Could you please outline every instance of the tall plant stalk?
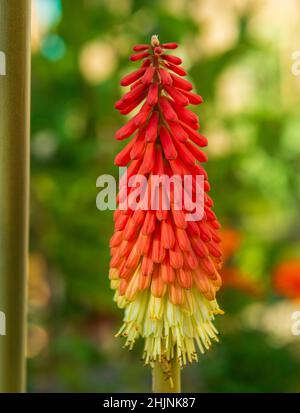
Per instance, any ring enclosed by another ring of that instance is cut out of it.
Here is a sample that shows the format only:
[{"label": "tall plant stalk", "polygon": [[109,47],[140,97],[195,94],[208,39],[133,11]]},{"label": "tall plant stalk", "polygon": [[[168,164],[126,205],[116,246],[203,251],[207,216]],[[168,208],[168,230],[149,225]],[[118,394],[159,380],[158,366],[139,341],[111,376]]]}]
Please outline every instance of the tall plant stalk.
[{"label": "tall plant stalk", "polygon": [[25,350],[26,328],[26,284],[28,240],[28,203],[29,181],[29,156],[30,72],[30,0],[3,0],[0,4],[0,49],[5,59],[5,73],[0,75],[0,309],[2,317],[2,328],[5,320],[5,335],[0,335],[0,392],[21,392],[25,390]]}]

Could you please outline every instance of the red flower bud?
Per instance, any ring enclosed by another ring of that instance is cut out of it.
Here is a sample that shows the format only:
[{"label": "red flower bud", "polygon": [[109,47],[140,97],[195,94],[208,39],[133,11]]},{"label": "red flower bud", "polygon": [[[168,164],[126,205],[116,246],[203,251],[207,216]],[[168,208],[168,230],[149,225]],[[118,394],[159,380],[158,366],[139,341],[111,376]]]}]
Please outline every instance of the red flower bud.
[{"label": "red flower bud", "polygon": [[120,83],[123,86],[127,86],[131,84],[141,77],[144,73],[145,72],[145,68],[141,68],[123,77]]},{"label": "red flower bud", "polygon": [[185,95],[188,99],[190,104],[198,105],[202,103],[203,103],[203,98],[199,95],[195,93],[184,90],[181,90],[181,93]]},{"label": "red flower bud", "polygon": [[186,76],[187,73],[186,72],[183,68],[177,66],[171,63],[168,63],[167,62],[166,67],[180,76]]},{"label": "red flower bud", "polygon": [[150,119],[146,128],[146,132],[145,137],[147,142],[154,142],[156,139],[158,130],[159,114],[156,110],[152,114]]},{"label": "red flower bud", "polygon": [[176,49],[178,46],[178,44],[174,42],[169,42],[171,43],[166,43],[162,44],[162,48],[167,49]]},{"label": "red flower bud", "polygon": [[154,83],[150,86],[147,98],[147,102],[148,104],[153,106],[156,105],[156,104],[158,100],[158,83]]},{"label": "red flower bud", "polygon": [[133,48],[133,51],[137,51],[136,52],[148,50],[151,47],[147,44],[137,44],[139,45],[135,45]]},{"label": "red flower bud", "polygon": [[161,109],[162,113],[164,113],[164,116],[167,121],[177,121],[178,119],[177,115],[169,101],[166,97],[161,97],[159,100],[159,105]]},{"label": "red flower bud", "polygon": [[164,85],[172,85],[173,81],[172,82],[172,77],[170,75],[167,71],[163,69],[159,69],[159,74],[161,79],[161,83]]},{"label": "red flower bud", "polygon": [[146,57],[150,56],[149,52],[143,52],[133,55],[130,56],[130,60],[134,62],[145,58]]},{"label": "red flower bud", "polygon": [[162,56],[161,54],[162,59],[175,65],[180,65],[182,63],[182,59],[176,56],[171,55],[167,55],[163,54]]},{"label": "red flower bud", "polygon": [[155,68],[153,66],[149,66],[146,70],[146,71],[141,80],[142,82],[142,83],[146,84],[146,85],[151,83],[153,79],[153,77],[155,73]]},{"label": "red flower bud", "polygon": [[184,79],[173,74],[170,75],[173,81],[173,86],[176,86],[174,87],[179,88],[187,91],[191,91],[193,87],[191,83]]},{"label": "red flower bud", "polygon": [[176,159],[177,157],[177,152],[175,148],[174,144],[170,135],[166,128],[163,126],[161,126],[160,130],[159,135],[161,142],[162,146],[166,159]]},{"label": "red flower bud", "polygon": [[179,104],[179,105],[186,106],[189,104],[189,101],[187,97],[186,97],[180,92],[176,89],[170,86],[164,86],[164,88],[169,95],[173,98],[175,102]]}]

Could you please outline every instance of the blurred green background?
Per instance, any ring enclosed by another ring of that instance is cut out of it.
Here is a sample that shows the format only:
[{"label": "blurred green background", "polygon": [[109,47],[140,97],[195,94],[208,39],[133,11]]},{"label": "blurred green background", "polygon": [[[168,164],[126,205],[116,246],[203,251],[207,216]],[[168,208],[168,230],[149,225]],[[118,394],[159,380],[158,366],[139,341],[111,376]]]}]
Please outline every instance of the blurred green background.
[{"label": "blurred green background", "polygon": [[226,315],[216,318],[222,341],[197,363],[183,370],[183,392],[300,392],[300,335],[292,334],[292,314],[300,309],[300,219],[300,163],[300,77],[292,74],[292,53],[300,48],[300,1],[216,0],[33,0],[32,51],[31,233],[28,348],[29,374],[28,389],[33,392],[133,392],[150,391],[150,369],[141,363],[142,342],[130,353],[122,348],[122,341],[113,337],[121,324],[122,313],[113,302],[108,280],[109,240],[113,230],[113,211],[100,212],[96,208],[96,179],[101,174],[118,174],[112,160],[123,144],[114,140],[114,132],[124,121],[113,107],[122,92],[119,83],[121,76],[138,66],[128,61],[132,45],[147,42],[152,34],[158,34],[162,42],[179,41],[180,47],[177,54],[183,58],[191,80],[206,103],[196,110],[200,117],[202,133],[209,138],[207,165],[216,212],[223,226],[224,284],[218,298]]}]

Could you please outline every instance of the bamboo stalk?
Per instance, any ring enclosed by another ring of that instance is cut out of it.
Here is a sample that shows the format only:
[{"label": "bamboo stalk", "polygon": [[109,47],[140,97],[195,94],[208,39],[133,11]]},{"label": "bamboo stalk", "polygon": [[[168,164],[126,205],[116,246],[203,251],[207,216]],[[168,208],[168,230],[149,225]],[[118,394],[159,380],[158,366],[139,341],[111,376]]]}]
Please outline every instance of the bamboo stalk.
[{"label": "bamboo stalk", "polygon": [[152,377],[152,385],[154,393],[181,393],[181,372],[180,366],[176,360],[172,359],[171,361],[155,362],[153,366]]},{"label": "bamboo stalk", "polygon": [[0,76],[0,311],[6,322],[6,335],[0,335],[0,392],[21,392],[25,390],[25,350],[26,328],[26,285],[28,238],[28,203],[29,181],[29,145],[30,81],[30,0],[1,0],[0,5],[0,49],[5,56],[6,72]]}]

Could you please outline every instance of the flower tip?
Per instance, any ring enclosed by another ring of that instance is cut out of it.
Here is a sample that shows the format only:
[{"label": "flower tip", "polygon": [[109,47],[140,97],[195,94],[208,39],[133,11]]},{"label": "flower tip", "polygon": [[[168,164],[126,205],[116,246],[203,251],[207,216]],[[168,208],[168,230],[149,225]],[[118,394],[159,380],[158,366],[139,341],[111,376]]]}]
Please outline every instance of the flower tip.
[{"label": "flower tip", "polygon": [[152,35],[151,40],[151,45],[152,47],[156,47],[160,45],[159,38],[158,40],[158,35]]}]

